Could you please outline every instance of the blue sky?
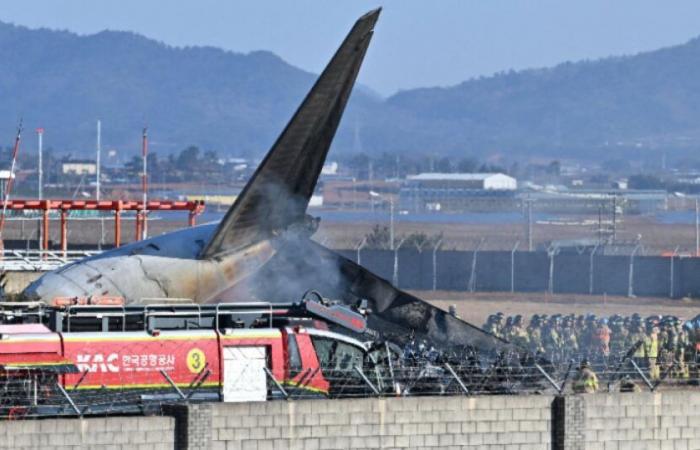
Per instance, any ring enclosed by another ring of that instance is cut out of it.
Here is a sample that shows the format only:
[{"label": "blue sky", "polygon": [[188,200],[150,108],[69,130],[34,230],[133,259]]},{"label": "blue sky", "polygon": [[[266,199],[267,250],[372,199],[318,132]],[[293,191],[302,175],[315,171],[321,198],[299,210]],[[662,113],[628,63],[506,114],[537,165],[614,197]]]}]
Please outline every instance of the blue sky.
[{"label": "blue sky", "polygon": [[379,5],[385,7],[359,81],[385,95],[413,87],[453,85],[467,79],[504,70],[549,66],[565,61],[635,53],[684,42],[700,34],[700,2],[696,0],[671,0],[666,2],[647,0],[386,0],[382,1],[302,0],[287,1],[179,0],[2,0],[0,20],[28,26],[64,29],[86,34],[108,29],[133,31],[172,45],[210,45],[240,52],[262,49],[273,51],[294,65],[313,72],[320,71],[357,16]]}]

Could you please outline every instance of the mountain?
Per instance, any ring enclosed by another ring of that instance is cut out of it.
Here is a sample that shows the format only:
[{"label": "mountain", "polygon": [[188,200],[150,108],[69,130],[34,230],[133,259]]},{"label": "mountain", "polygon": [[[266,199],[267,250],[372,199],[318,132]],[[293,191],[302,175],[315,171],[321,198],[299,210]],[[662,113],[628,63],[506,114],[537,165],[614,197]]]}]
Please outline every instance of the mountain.
[{"label": "mountain", "polygon": [[562,64],[553,68],[504,73],[468,81],[452,87],[416,89],[399,93],[387,100],[387,106],[395,111],[393,136],[398,147],[413,150],[429,148],[439,142],[438,151],[449,152],[551,154],[573,157],[607,155],[617,150],[620,154],[650,150],[696,150],[700,142],[700,39],[696,38],[686,44],[631,56]]},{"label": "mountain", "polygon": [[[13,128],[21,116],[28,130],[40,126],[45,128],[45,145],[79,154],[92,153],[95,143],[95,122],[98,117],[103,121],[103,146],[129,152],[139,151],[141,127],[148,124],[152,149],[166,153],[180,150],[192,143],[224,153],[239,155],[259,155],[267,150],[293,113],[317,76],[291,66],[272,53],[262,51],[242,54],[204,47],[174,48],[132,33],[107,31],[86,37],[67,32],[42,29],[36,31],[0,22],[0,60],[4,62],[0,76],[0,130],[5,131],[6,141],[11,142]],[[359,92],[354,97],[354,104],[377,103],[376,96]]]},{"label": "mountain", "polygon": [[[5,64],[0,76],[0,131],[9,145],[16,120],[23,116],[27,129],[44,126],[46,145],[76,154],[89,154],[94,147],[95,119],[103,119],[103,146],[127,153],[137,153],[142,125],[149,125],[152,149],[166,154],[194,144],[230,155],[258,156],[268,149],[315,79],[315,75],[291,66],[270,52],[237,53],[208,47],[175,48],[132,33],[107,31],[83,37],[69,32],[40,29],[33,30],[0,22],[0,59]],[[444,88],[425,88],[402,91],[384,100],[362,86],[354,92],[334,145],[335,152],[348,151],[451,154],[456,155],[554,156],[568,158],[623,157],[661,152],[693,152],[700,144],[700,38],[685,44],[631,56],[562,64],[552,68],[500,73]]]}]

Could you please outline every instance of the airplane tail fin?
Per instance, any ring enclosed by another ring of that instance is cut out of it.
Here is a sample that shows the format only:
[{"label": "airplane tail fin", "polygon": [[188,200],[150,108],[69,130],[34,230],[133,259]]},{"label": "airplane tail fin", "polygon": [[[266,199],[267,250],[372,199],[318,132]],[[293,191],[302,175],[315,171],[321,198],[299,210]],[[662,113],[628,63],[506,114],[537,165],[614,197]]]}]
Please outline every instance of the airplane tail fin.
[{"label": "airplane tail fin", "polygon": [[231,252],[271,237],[304,220],[308,204],[349,97],[370,41],[380,10],[376,9],[362,16],[355,24],[290,121],[248,183],[226,214],[212,238],[200,254],[200,258],[211,258]]}]

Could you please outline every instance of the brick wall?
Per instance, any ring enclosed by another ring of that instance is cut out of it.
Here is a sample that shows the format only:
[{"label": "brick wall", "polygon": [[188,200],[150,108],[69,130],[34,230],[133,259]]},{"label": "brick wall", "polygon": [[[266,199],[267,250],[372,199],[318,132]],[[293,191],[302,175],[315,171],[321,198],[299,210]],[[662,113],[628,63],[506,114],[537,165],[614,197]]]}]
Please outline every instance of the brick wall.
[{"label": "brick wall", "polygon": [[494,396],[490,397],[432,397],[393,399],[354,399],[350,400],[275,402],[243,404],[212,404],[211,448],[215,450],[233,448],[264,450],[286,448],[313,449],[376,448],[465,447],[521,450],[548,449],[551,435],[550,422],[552,396]]},{"label": "brick wall", "polygon": [[668,391],[660,393],[616,394],[583,396],[585,412],[585,450],[619,450],[645,448],[652,449],[700,449],[700,391]]},{"label": "brick wall", "polygon": [[149,417],[120,417],[77,419],[55,419],[12,421],[0,421],[0,449],[39,449],[43,450],[62,449],[89,449],[172,450],[174,442],[174,419],[169,417],[147,416]]}]

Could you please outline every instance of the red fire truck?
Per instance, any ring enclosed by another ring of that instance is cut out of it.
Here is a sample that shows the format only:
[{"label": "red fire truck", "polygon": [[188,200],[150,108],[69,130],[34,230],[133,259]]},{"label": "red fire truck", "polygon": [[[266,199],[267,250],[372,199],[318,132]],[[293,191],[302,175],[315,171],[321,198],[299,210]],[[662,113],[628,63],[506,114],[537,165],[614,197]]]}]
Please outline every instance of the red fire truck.
[{"label": "red fire truck", "polygon": [[[329,302],[318,295],[309,295],[296,304],[245,303],[207,305],[173,304],[120,305],[111,300],[97,305],[82,301],[57,301],[62,306],[50,306],[40,303],[4,303],[0,305],[0,415],[74,413],[78,414],[139,411],[170,401],[260,401],[278,397],[310,395],[332,396],[342,389],[374,389],[378,379],[366,343],[359,339],[366,331],[366,319],[363,310]],[[350,333],[330,331],[338,327]]]}]

